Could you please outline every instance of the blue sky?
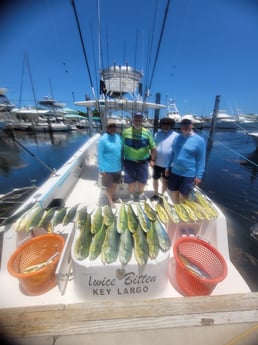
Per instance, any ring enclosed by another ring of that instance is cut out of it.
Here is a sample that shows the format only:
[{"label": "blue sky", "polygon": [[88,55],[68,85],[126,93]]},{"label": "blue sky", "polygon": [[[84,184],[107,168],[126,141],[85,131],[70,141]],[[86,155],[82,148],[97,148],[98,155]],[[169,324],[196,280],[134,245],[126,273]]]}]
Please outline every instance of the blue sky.
[{"label": "blue sky", "polygon": [[[166,103],[169,98],[174,98],[181,114],[188,112],[207,116],[213,109],[216,95],[221,95],[220,108],[234,114],[238,111],[246,113],[258,113],[258,0],[171,0],[165,28],[152,84],[150,101],[154,101],[156,92],[161,92],[161,102]],[[73,10],[70,0],[8,0],[2,4],[0,10],[0,87],[7,87],[10,101],[18,105],[23,79],[22,98],[22,105],[34,105],[33,88],[37,99],[47,95],[72,107],[74,101],[82,101],[87,93],[93,98],[86,66]],[[75,0],[95,92],[98,93],[98,67],[107,67],[115,62],[120,66],[126,62],[145,73],[145,82],[149,83],[164,15],[167,0],[99,0],[102,51],[102,59],[99,60],[97,0]],[[22,68],[25,54],[27,54],[33,83],[31,83],[29,71],[26,66],[22,80]]]}]

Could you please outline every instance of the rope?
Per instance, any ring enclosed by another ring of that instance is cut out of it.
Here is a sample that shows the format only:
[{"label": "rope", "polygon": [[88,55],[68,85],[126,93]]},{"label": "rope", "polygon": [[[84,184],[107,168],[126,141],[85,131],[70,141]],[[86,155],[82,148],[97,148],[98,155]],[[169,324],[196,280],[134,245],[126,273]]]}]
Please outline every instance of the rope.
[{"label": "rope", "polygon": [[[258,167],[258,164],[249,159],[245,156],[237,151],[224,144],[220,143],[216,143],[219,145],[227,149],[233,153],[239,156],[250,163],[251,164],[256,167]],[[202,136],[205,137],[209,139],[209,136],[203,133],[202,132]]]},{"label": "rope", "polygon": [[[50,167],[38,157],[32,152],[20,143],[15,137],[13,133],[10,133],[8,136],[18,145],[24,150],[28,153],[34,158],[36,159],[46,168],[54,175],[56,175],[56,170]],[[5,131],[1,126],[0,128],[4,133]]]},{"label": "rope", "polygon": [[245,331],[241,333],[232,339],[228,342],[223,345],[233,345],[239,343],[239,341],[243,340],[245,338],[256,331],[258,328],[258,324],[255,325],[249,328]]}]

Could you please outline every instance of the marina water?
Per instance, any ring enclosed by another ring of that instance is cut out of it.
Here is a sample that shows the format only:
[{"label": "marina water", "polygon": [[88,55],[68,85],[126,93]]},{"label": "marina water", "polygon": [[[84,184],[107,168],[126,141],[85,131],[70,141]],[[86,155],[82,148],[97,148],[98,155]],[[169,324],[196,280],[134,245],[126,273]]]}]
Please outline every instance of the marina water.
[{"label": "marina water", "polygon": [[[258,222],[258,154],[252,141],[243,131],[216,131],[213,140],[207,150],[207,157],[206,170],[201,186],[205,191],[221,208],[227,217],[230,254],[233,263],[244,277],[252,291],[258,291],[258,240],[250,235],[250,227]],[[34,133],[26,134],[19,132],[14,133],[17,143],[1,141],[0,152],[0,194],[6,193],[14,189],[34,184],[39,186],[47,179],[54,169],[58,169],[89,137],[87,131],[74,131],[69,133]],[[199,132],[208,142],[209,131],[204,130]]]}]

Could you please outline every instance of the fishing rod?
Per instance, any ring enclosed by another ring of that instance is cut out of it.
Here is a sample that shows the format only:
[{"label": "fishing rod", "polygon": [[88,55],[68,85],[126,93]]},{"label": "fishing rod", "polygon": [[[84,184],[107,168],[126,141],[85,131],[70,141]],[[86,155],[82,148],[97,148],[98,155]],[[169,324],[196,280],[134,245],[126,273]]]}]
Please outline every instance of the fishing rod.
[{"label": "fishing rod", "polygon": [[7,134],[9,138],[10,138],[19,146],[28,153],[34,158],[36,159],[46,168],[54,175],[56,176],[56,169],[53,169],[50,167],[38,157],[32,152],[19,142],[15,137],[13,133],[6,133],[6,132],[0,125],[0,128],[3,132]]},{"label": "fishing rod", "polygon": [[94,98],[96,98],[94,88],[90,71],[88,60],[84,43],[81,30],[78,16],[75,3],[74,0],[71,0],[71,2],[74,12],[77,25],[77,26],[79,33],[82,47],[85,60],[88,73],[88,74],[90,81],[92,91]]},{"label": "fishing rod", "polygon": [[[170,0],[168,0],[167,3],[164,14],[164,16],[161,31],[159,39],[158,45],[155,56],[154,63],[150,80],[149,85],[148,91],[149,90],[151,89],[151,87],[157,63],[159,53],[162,40],[165,27],[168,13],[169,10]],[[147,98],[147,95],[146,96]]]}]

